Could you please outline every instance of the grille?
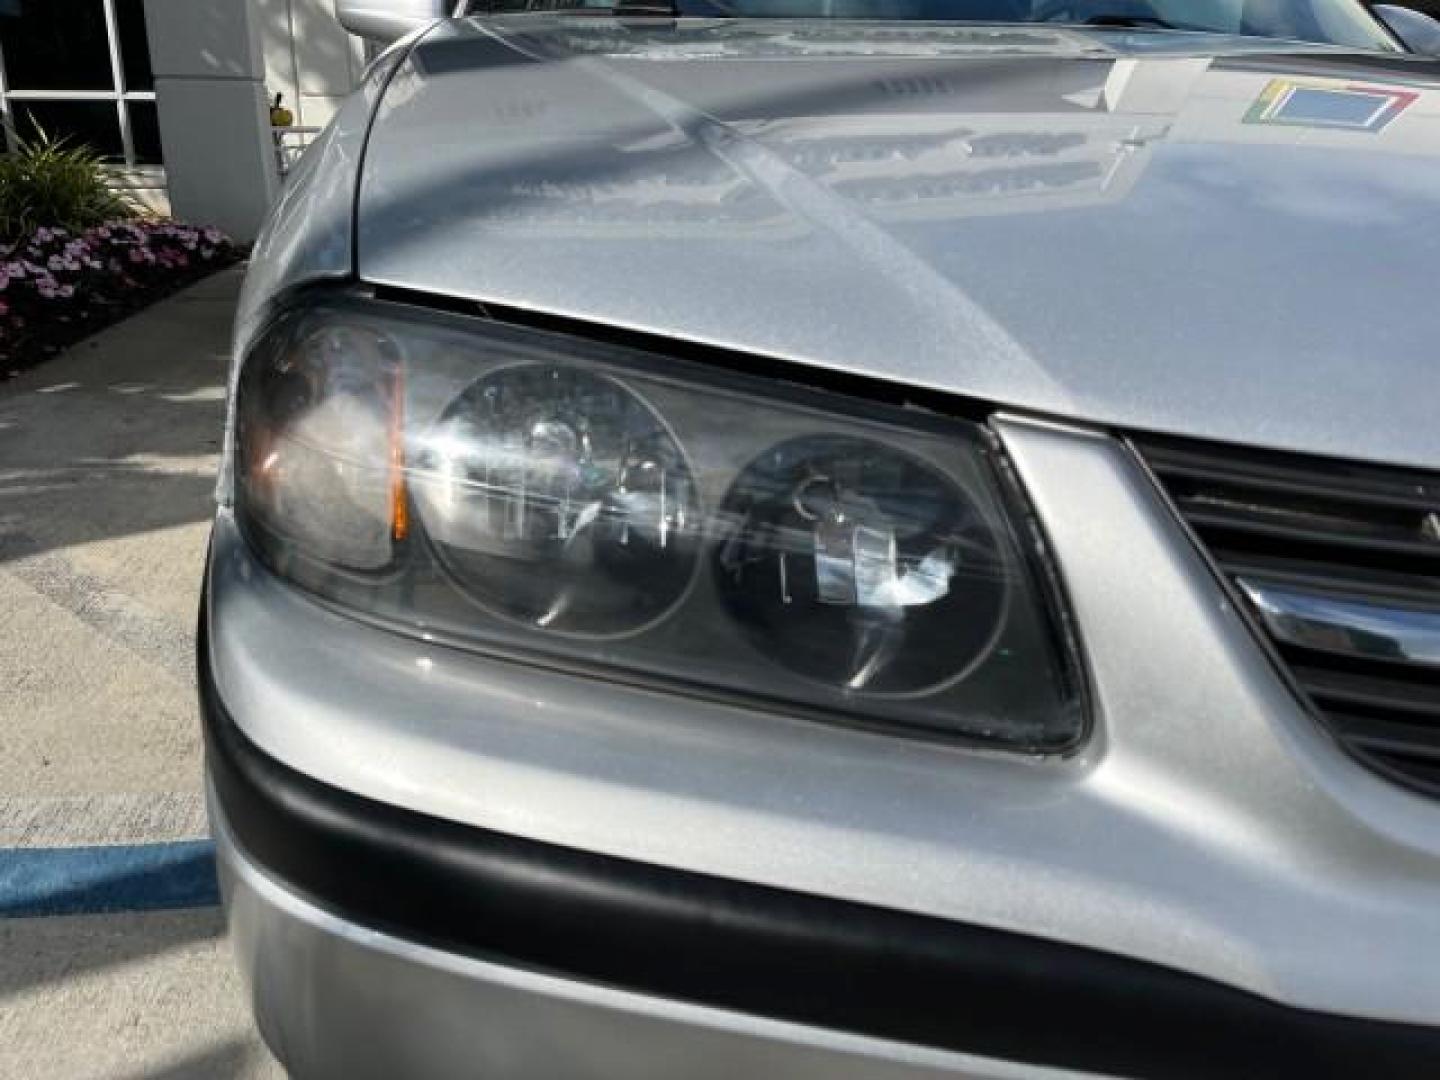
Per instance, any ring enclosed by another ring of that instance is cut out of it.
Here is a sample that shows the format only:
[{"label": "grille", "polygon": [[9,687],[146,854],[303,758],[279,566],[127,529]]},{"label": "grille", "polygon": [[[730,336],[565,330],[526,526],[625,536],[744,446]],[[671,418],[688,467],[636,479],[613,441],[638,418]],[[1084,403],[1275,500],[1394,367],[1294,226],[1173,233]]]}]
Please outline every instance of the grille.
[{"label": "grille", "polygon": [[1237,449],[1146,437],[1134,443],[1183,516],[1270,639],[1314,713],[1353,756],[1389,778],[1432,795],[1440,795],[1440,473],[1357,464],[1323,458]]}]

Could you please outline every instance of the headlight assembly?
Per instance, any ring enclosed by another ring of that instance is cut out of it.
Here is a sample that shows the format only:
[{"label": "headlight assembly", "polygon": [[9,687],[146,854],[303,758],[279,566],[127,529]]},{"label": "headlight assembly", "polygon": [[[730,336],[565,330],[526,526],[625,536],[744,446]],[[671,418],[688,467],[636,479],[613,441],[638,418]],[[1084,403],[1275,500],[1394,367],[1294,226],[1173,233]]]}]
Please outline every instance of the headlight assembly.
[{"label": "headlight assembly", "polygon": [[1061,751],[1077,742],[1084,728],[1077,669],[1032,535],[981,425],[913,410],[901,410],[579,339],[357,299],[335,299],[281,316],[246,358],[236,394],[236,512],[248,540],[272,570],[343,609],[403,631],[519,660],[779,708],[1035,751]]}]

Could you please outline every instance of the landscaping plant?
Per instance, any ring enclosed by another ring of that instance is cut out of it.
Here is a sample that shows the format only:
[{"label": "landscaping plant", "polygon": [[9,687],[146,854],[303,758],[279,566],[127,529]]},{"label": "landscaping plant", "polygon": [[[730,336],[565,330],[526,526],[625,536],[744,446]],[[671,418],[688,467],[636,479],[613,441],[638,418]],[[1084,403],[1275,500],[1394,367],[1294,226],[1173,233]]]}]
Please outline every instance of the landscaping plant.
[{"label": "landscaping plant", "polygon": [[112,220],[78,232],[63,227],[41,226],[11,245],[0,245],[0,379],[168,292],[236,259],[234,247],[222,232],[169,222]]},{"label": "landscaping plant", "polygon": [[88,147],[53,138],[37,127],[31,139],[15,135],[16,151],[0,157],[0,242],[12,243],[32,234],[37,228],[57,226],[72,232],[96,226],[108,221],[134,217],[137,209],[129,198],[111,189],[103,159]]}]

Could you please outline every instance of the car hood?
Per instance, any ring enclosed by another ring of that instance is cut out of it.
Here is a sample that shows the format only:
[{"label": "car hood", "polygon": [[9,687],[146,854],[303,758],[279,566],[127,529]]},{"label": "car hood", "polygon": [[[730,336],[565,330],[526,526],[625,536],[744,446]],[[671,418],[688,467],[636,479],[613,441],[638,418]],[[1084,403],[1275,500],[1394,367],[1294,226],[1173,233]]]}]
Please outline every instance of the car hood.
[{"label": "car hood", "polygon": [[377,112],[359,188],[356,256],[362,279],[382,284],[542,311],[849,371],[1086,422],[1440,468],[1440,228],[1440,82],[1435,65],[1408,58],[1195,35],[912,24],[682,22],[676,26],[530,17],[448,25],[421,42],[395,76]]}]

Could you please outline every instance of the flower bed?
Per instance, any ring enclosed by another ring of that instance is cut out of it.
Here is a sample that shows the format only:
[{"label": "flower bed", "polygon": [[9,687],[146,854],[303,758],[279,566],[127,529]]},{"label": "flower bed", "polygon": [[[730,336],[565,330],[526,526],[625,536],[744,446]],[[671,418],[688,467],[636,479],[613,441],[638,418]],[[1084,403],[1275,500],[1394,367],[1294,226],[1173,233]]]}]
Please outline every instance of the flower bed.
[{"label": "flower bed", "polygon": [[116,221],[75,233],[59,228],[40,228],[8,249],[0,246],[0,378],[6,378],[165,295],[237,260],[235,247],[221,232],[164,221]]}]

